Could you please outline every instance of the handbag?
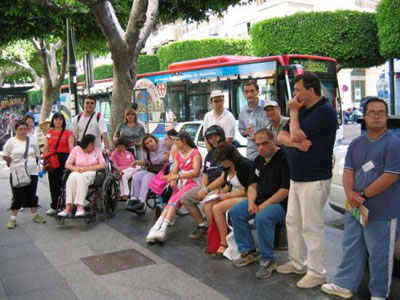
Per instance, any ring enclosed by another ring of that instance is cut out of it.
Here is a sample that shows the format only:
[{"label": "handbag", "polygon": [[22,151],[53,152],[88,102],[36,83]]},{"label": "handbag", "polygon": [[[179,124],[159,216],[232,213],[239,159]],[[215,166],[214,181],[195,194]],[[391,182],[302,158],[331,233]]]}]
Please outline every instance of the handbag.
[{"label": "handbag", "polygon": [[211,224],[208,228],[207,233],[207,253],[215,253],[219,247],[220,243],[220,236],[214,218],[213,219]]},{"label": "handbag", "polygon": [[10,167],[11,173],[11,178],[12,186],[15,188],[19,188],[27,186],[31,183],[31,178],[29,172],[28,174],[27,165],[28,158],[29,144],[29,136],[27,136],[26,139],[26,148],[23,157],[26,161],[24,163],[20,163],[14,164]]},{"label": "handbag", "polygon": [[153,177],[149,183],[149,189],[153,191],[155,194],[160,195],[162,194],[165,188],[168,184],[168,181],[161,179],[164,175],[165,173],[165,171],[169,163],[167,161],[163,166],[161,170],[157,173],[157,175]]},{"label": "handbag", "polygon": [[59,145],[59,143],[64,131],[64,129],[63,129],[57,141],[54,152],[48,152],[44,155],[43,160],[43,169],[44,169],[49,172],[53,172],[56,169],[60,167],[60,164],[59,159],[57,155],[57,149]]},{"label": "handbag", "polygon": [[158,174],[164,166],[164,164],[153,164],[151,161],[150,157],[150,153],[148,152],[147,151],[147,155],[146,170],[149,172],[156,174]]}]

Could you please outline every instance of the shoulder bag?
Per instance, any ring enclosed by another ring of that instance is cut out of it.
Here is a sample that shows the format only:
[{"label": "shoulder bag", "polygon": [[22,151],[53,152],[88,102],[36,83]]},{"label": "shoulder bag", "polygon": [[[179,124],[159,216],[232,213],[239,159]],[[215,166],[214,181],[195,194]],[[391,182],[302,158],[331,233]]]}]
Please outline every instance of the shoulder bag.
[{"label": "shoulder bag", "polygon": [[26,161],[22,162],[22,158],[19,162],[13,164],[10,168],[11,172],[11,178],[12,186],[15,188],[19,188],[27,186],[31,183],[31,178],[28,172],[27,167],[28,156],[29,146],[29,136],[27,136],[26,139],[26,148],[23,157]]},{"label": "shoulder bag", "polygon": [[64,128],[61,132],[56,144],[54,152],[48,152],[44,155],[43,160],[43,169],[44,169],[49,172],[53,172],[56,169],[60,167],[60,164],[59,159],[57,155],[57,149],[59,145],[60,141],[61,138],[64,132]]}]

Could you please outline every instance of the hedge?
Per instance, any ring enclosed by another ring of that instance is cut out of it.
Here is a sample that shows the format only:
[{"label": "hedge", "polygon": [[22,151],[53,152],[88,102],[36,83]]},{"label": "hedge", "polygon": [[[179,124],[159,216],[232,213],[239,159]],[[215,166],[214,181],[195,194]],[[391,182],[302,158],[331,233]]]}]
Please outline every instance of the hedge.
[{"label": "hedge", "polygon": [[400,58],[400,0],[381,0],[377,6],[376,21],[377,19],[378,32],[380,48],[380,52],[384,57],[388,59],[395,58]]},{"label": "hedge", "polygon": [[251,29],[251,34],[254,52],[258,56],[265,56],[283,54],[304,54],[325,56],[335,58],[342,67],[347,68],[365,68],[382,64],[386,60],[380,55],[377,34],[377,25],[374,13],[362,12],[346,10],[339,10],[337,11],[297,13],[293,15],[281,18],[274,18],[261,21],[254,24]]},{"label": "hedge", "polygon": [[252,55],[253,53],[250,39],[246,38],[208,38],[210,39],[194,40],[187,40],[174,42],[164,46],[160,47],[157,54],[159,58],[161,70],[166,70],[169,64],[176,62],[200,58],[222,55]]}]

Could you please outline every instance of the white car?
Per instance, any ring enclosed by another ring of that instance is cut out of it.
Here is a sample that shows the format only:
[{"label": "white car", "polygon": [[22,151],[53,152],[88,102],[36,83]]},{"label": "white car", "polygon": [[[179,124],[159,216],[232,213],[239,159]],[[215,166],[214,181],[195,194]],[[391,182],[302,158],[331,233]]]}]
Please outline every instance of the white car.
[{"label": "white car", "polygon": [[[206,148],[205,141],[203,133],[203,126],[202,121],[191,121],[189,122],[185,122],[179,123],[176,129],[178,131],[185,131],[189,133],[202,156],[203,162],[208,152]],[[238,146],[237,148],[241,155],[246,156],[247,139],[242,136],[237,128],[235,131],[235,140]]]}]

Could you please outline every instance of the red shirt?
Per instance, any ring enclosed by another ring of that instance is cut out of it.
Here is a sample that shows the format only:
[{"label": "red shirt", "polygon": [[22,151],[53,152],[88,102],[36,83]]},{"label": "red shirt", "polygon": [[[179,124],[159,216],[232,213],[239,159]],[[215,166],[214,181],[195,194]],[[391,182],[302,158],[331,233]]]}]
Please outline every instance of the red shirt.
[{"label": "red shirt", "polygon": [[[68,140],[72,133],[71,131],[65,129],[58,145],[57,150],[58,153],[70,153],[69,149]],[[49,152],[54,152],[61,131],[59,132],[53,129],[51,129],[46,133],[46,137],[48,141],[49,148]]]}]

